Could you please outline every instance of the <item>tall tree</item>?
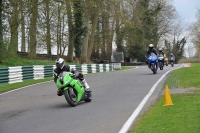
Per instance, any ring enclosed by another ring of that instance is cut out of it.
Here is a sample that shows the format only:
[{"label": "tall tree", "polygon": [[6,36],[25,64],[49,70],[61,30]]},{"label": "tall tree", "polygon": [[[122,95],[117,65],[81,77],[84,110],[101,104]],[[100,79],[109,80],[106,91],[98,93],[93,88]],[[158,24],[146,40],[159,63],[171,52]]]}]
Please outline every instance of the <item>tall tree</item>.
[{"label": "tall tree", "polygon": [[75,0],[74,3],[74,19],[75,23],[74,30],[73,29],[75,37],[74,42],[75,52],[76,62],[79,62],[80,60],[81,53],[81,49],[82,45],[81,40],[82,37],[84,32],[83,23],[83,8],[82,1],[80,0]]},{"label": "tall tree", "polygon": [[89,7],[90,5],[89,0],[86,0],[85,3],[84,7],[85,5],[84,12],[84,25],[85,29],[83,41],[82,55],[81,59],[82,63],[84,63],[88,62],[87,54],[88,48],[89,33]]},{"label": "tall tree", "polygon": [[199,29],[200,25],[200,8],[197,13],[197,20],[192,26],[191,30],[192,42],[194,43],[195,51],[196,49],[196,54],[197,58],[200,58],[200,27]]},{"label": "tall tree", "polygon": [[[94,36],[94,40],[95,40],[93,44],[93,48],[92,51],[88,50],[88,57],[90,52],[91,53],[90,57],[87,58],[90,59],[91,57],[94,58],[99,58],[100,56],[100,49],[101,43],[100,28],[100,23],[98,18],[96,29],[96,32]],[[89,42],[89,49],[91,48],[90,45],[91,46]]]},{"label": "tall tree", "polygon": [[51,40],[50,27],[51,29],[50,24],[50,14],[49,16],[50,12],[50,3],[49,5],[50,1],[51,0],[44,0],[46,8],[45,7],[46,11],[46,32],[47,30],[46,35],[46,39],[47,51],[47,55],[50,56],[51,56]]},{"label": "tall tree", "polygon": [[[182,23],[181,19],[176,19],[176,21],[174,21],[171,27],[172,28],[170,32],[171,33],[170,36],[169,35],[167,39],[165,39],[165,54],[166,52],[167,56],[170,56],[170,53],[173,53],[174,54],[176,59],[175,61],[178,62],[178,60],[182,58],[184,55],[184,49],[186,44],[186,40],[187,34],[183,34],[185,30],[186,27],[187,26]],[[181,37],[184,36],[186,37]]]},{"label": "tall tree", "polygon": [[57,57],[60,57],[61,53],[61,6],[59,3],[57,9],[58,9],[57,12],[58,10],[57,19]]},{"label": "tall tree", "polygon": [[[94,13],[91,18],[92,18],[91,22],[92,24],[91,29],[91,33],[89,41],[88,51],[88,55],[86,56],[88,56],[88,60],[92,59],[91,58],[92,52],[94,45],[94,40],[95,34],[97,27],[99,27],[99,25],[97,26],[99,16],[100,10],[101,6],[102,8],[102,2],[104,1],[100,1],[100,2],[96,4],[98,5],[94,7]],[[98,32],[99,30],[100,29],[97,30]],[[99,41],[98,43],[100,43]]]},{"label": "tall tree", "polygon": [[0,0],[0,8],[1,6],[0,11],[0,64],[4,62],[2,61],[3,57],[3,27],[2,24],[3,26],[2,22],[2,18],[3,20],[2,15],[2,10],[3,4],[2,0]]},{"label": "tall tree", "polygon": [[37,25],[38,11],[38,0],[32,0],[31,3],[31,10],[32,8],[31,12],[30,27],[29,34],[30,32],[30,41],[29,43],[30,47],[30,51],[28,55],[29,58],[32,59],[36,59],[36,48],[37,42],[36,35],[37,27],[36,23]]},{"label": "tall tree", "polygon": [[26,52],[26,47],[24,46],[26,45],[25,42],[26,44],[25,40],[26,42],[25,37],[25,20],[24,16],[25,18],[24,11],[24,1],[21,1],[20,4],[21,18],[21,52]]},{"label": "tall tree", "polygon": [[174,36],[174,39],[172,43],[168,42],[170,41],[165,41],[166,43],[165,42],[166,47],[170,47],[171,51],[170,52],[168,48],[167,53],[168,51],[167,55],[170,55],[170,53],[173,53],[175,57],[176,61],[175,59],[176,63],[182,58],[183,58],[184,54],[184,48],[186,44],[186,38],[185,37],[180,40],[176,40]]},{"label": "tall tree", "polygon": [[[109,34],[107,44],[107,58],[110,59],[112,54],[113,46],[112,46],[114,34],[114,28],[115,22],[115,18],[113,18],[111,25],[110,23],[110,28],[106,28],[109,29]],[[108,22],[107,27],[109,27],[109,23]]]},{"label": "tall tree", "polygon": [[106,44],[107,46],[106,41],[107,30],[106,27],[106,22],[108,18],[107,11],[105,7],[103,10],[102,8],[101,17],[102,31],[102,36],[101,40],[102,38],[102,43],[100,44],[102,44],[100,48],[102,49],[100,49],[101,51],[101,58],[105,58],[106,56]]},{"label": "tall tree", "polygon": [[117,47],[116,51],[119,52],[124,52],[123,41],[123,34],[121,34],[120,27],[120,21],[121,23],[120,18],[120,9],[121,11],[120,7],[120,3],[118,3],[120,2],[116,3],[115,15],[116,19],[116,28],[115,29],[116,37],[115,41],[116,40],[115,42],[117,46]]},{"label": "tall tree", "polygon": [[73,20],[72,17],[72,5],[70,1],[68,2],[66,2],[67,14],[68,20],[67,18],[68,26],[68,32],[69,36],[68,40],[69,44],[68,42],[68,48],[67,61],[72,62],[73,60],[73,55],[74,49],[73,51],[74,45],[73,46],[74,42],[73,31],[74,26],[72,20]]},{"label": "tall tree", "polygon": [[178,60],[180,60],[184,55],[185,50],[184,52],[184,50],[186,43],[187,42],[185,37],[183,38],[180,40],[179,40],[176,42],[172,52],[173,52],[173,53],[176,58],[176,62],[178,62]]},{"label": "tall tree", "polygon": [[19,14],[19,10],[18,8],[19,2],[15,0],[10,0],[10,1],[12,8],[12,12],[10,26],[11,37],[9,47],[9,51],[12,56],[16,56],[18,49],[18,32],[19,20],[18,18]]}]

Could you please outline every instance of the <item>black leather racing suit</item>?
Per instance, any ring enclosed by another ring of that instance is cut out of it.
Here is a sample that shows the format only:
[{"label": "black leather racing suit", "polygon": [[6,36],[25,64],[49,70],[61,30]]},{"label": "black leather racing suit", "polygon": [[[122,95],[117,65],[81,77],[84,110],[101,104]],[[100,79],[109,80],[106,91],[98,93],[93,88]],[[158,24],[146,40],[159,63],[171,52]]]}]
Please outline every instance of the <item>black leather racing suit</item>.
[{"label": "black leather racing suit", "polygon": [[147,58],[149,54],[150,56],[151,51],[152,52],[156,55],[157,55],[157,53],[155,49],[154,48],[152,49],[148,49],[146,53]]},{"label": "black leather racing suit", "polygon": [[[65,71],[68,72],[70,71],[70,67],[69,65],[63,65],[65,66],[61,69],[57,68],[54,69],[54,81],[56,84],[57,79],[61,72]],[[78,73],[78,75],[76,75],[76,78],[79,78],[81,80],[85,79],[84,78],[82,73]],[[74,75],[75,73],[75,71],[71,71]]]},{"label": "black leather racing suit", "polygon": [[54,81],[56,84],[57,79],[61,72],[65,71],[68,72],[70,71],[70,66],[67,65],[63,65],[65,66],[61,69],[59,68],[55,68],[54,71]]}]

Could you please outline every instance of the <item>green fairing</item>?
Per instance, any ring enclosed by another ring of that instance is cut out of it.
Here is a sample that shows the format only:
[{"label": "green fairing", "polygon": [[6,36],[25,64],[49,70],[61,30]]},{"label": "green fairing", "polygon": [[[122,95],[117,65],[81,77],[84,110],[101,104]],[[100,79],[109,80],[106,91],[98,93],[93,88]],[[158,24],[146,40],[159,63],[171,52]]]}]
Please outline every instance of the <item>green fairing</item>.
[{"label": "green fairing", "polygon": [[78,95],[77,101],[78,103],[81,99],[85,91],[85,90],[82,85],[78,80],[74,79],[71,77],[73,74],[69,72],[64,73],[64,76],[65,74],[63,82],[64,84],[62,85],[59,79],[57,80],[56,84],[58,88],[64,88],[63,91],[67,90],[69,87],[66,85],[69,85],[75,89],[77,91]]},{"label": "green fairing", "polygon": [[59,77],[56,82],[56,86],[59,88],[63,87],[62,86],[61,81],[60,83]]}]

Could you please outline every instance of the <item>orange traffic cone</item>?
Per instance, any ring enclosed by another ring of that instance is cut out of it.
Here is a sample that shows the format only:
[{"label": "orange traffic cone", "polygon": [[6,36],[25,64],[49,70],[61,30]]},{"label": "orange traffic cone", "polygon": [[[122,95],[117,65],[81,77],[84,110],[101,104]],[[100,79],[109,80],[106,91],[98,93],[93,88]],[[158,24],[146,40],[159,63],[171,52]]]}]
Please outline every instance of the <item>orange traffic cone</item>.
[{"label": "orange traffic cone", "polygon": [[167,85],[165,87],[165,102],[163,106],[173,105],[171,98],[169,89]]}]

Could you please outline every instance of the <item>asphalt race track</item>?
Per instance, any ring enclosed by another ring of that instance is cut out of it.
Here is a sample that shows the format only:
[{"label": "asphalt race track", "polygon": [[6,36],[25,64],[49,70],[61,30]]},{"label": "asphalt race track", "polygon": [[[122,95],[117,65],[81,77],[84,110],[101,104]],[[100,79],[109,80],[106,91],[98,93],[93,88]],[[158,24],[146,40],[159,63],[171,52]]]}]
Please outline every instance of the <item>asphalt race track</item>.
[{"label": "asphalt race track", "polygon": [[[182,65],[176,63],[174,67],[169,66],[165,66],[163,70],[158,70],[158,74],[153,74],[153,72],[145,66],[138,66],[138,68],[125,71],[111,72],[86,75],[85,77],[93,92],[93,100],[89,103],[82,102],[75,107],[70,107],[63,96],[59,98],[56,94],[57,89],[53,81],[32,86],[8,93],[4,94],[0,94],[0,133],[118,133],[137,107],[148,93],[154,84],[169,70],[180,67]],[[141,114],[148,109],[149,105],[155,101],[157,97],[163,90],[163,85],[165,77],[158,85],[140,113]]]}]

